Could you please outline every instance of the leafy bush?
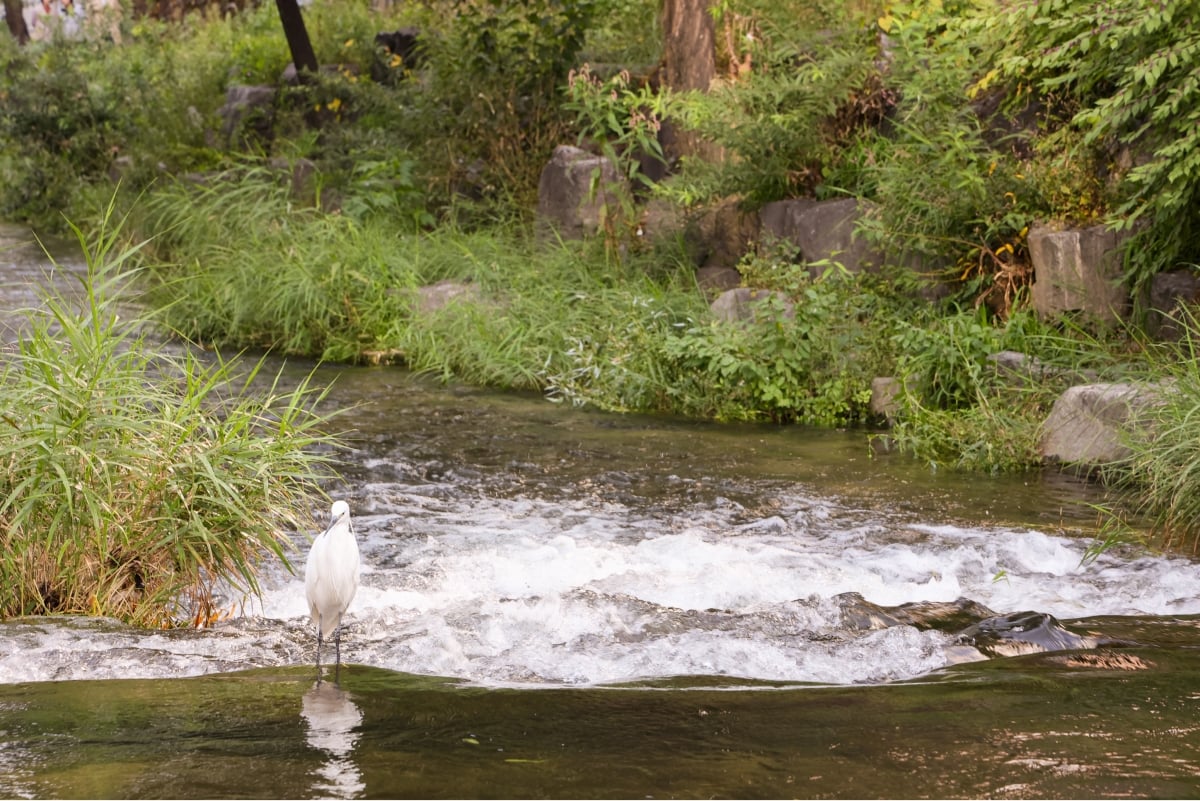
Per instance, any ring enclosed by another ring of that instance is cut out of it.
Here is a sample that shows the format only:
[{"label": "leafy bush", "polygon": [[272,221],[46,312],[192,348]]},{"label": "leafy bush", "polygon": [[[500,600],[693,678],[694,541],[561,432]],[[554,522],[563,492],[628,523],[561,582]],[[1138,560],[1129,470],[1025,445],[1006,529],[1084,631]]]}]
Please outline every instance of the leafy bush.
[{"label": "leafy bush", "polygon": [[664,94],[654,92],[646,85],[631,89],[631,75],[624,70],[604,80],[591,72],[590,66],[586,64],[568,75],[567,96],[562,108],[575,114],[579,145],[595,144],[635,188],[650,188],[653,182],[642,169],[641,158],[648,158],[662,163],[665,159],[658,137],[667,102]]},{"label": "leafy bush", "polygon": [[214,588],[223,580],[248,592],[256,591],[256,563],[267,553],[286,560],[283,526],[299,525],[330,457],[312,449],[334,442],[313,407],[324,395],[304,382],[292,391],[273,383],[265,394],[254,389],[262,364],[245,369],[234,361],[206,362],[189,351],[175,358],[144,338],[147,321],[118,310],[118,290],[131,279],[122,266],[138,249],[113,254],[117,231],[104,232],[91,245],[76,231],[88,261],[80,295],[50,288],[43,290],[43,309],[28,311],[19,347],[0,367],[0,554],[0,614],[4,616],[63,613],[109,615],[142,625],[206,624],[225,611],[215,607]]},{"label": "leafy bush", "polygon": [[64,48],[47,49],[37,61],[7,41],[0,45],[0,96],[4,96],[5,112],[0,118],[0,178],[0,216],[6,219],[48,219],[53,226],[56,210],[67,206],[79,180],[101,176],[111,162],[113,150],[128,132],[131,121],[121,108],[125,93],[120,77],[104,83],[80,80],[75,66],[79,59],[71,59]]},{"label": "leafy bush", "polygon": [[980,43],[963,30],[963,16],[979,10],[955,6],[897,3],[884,21],[888,40],[883,84],[897,98],[885,128],[863,137],[839,174],[831,177],[851,192],[876,201],[875,212],[864,221],[863,233],[885,251],[920,261],[930,271],[940,271],[958,300],[970,302],[984,295],[1002,314],[1017,302],[1016,294],[1029,278],[1024,236],[1038,208],[1018,151],[991,141],[966,91],[981,63]]},{"label": "leafy bush", "polygon": [[1072,0],[1038,0],[984,21],[987,29],[980,35],[1002,35],[1022,44],[1004,51],[996,72],[1017,83],[1030,84],[1042,93],[1070,96],[1079,108],[1069,123],[1083,133],[1083,144],[1097,146],[1110,162],[1121,162],[1120,147],[1133,154],[1125,168],[1118,167],[1122,197],[1111,218],[1115,227],[1136,232],[1126,251],[1130,284],[1139,289],[1156,273],[1173,266],[1200,246],[1200,109],[1200,31],[1195,24],[1195,4],[1177,1],[1123,0],[1101,4]]},{"label": "leafy bush", "polygon": [[435,199],[444,207],[470,200],[485,206],[484,214],[498,206],[525,209],[533,208],[540,172],[555,146],[568,138],[566,118],[557,105],[560,90],[582,47],[593,18],[594,3],[564,3],[557,0],[523,0],[511,3],[498,0],[449,0],[434,4],[418,19],[422,27],[423,80],[399,86],[401,102],[409,111],[408,118],[394,129],[400,143],[411,148],[428,167]]},{"label": "leafy bush", "polygon": [[996,371],[987,358],[1003,349],[1003,330],[997,328],[988,320],[985,309],[974,312],[963,312],[929,321],[922,325],[905,324],[896,338],[896,346],[901,355],[897,371],[908,389],[919,396],[922,402],[938,409],[951,410],[975,405],[990,392]]},{"label": "leafy bush", "polygon": [[878,121],[886,101],[872,90],[876,74],[871,55],[874,44],[857,31],[830,40],[790,38],[797,32],[787,29],[776,31],[779,40],[765,34],[764,44],[756,48],[756,69],[735,80],[716,85],[709,93],[683,93],[672,106],[672,117],[730,153],[730,157],[720,162],[690,162],[681,176],[666,187],[668,195],[687,205],[737,193],[753,205],[813,192],[824,186],[828,172],[835,169],[841,148],[861,130]]},{"label": "leafy bush", "polygon": [[[1030,470],[1041,466],[1040,428],[1057,396],[1087,367],[1098,374],[1115,369],[1119,358],[1110,345],[1078,331],[1049,327],[1029,311],[1016,312],[1000,325],[983,308],[901,323],[892,343],[899,354],[896,373],[901,385],[895,424],[885,439],[928,464],[992,473]],[[1030,362],[1027,373],[1011,372],[988,358],[1005,350],[1021,352]]]},{"label": "leafy bush", "polygon": [[794,421],[822,425],[842,425],[866,419],[872,378],[887,371],[891,357],[888,345],[889,314],[896,310],[871,289],[870,278],[854,278],[833,267],[815,280],[809,280],[806,268],[793,266],[776,271],[784,277],[774,285],[795,303],[786,304],[776,293],[756,303],[754,320],[742,324],[712,321],[690,327],[668,340],[665,354],[672,369],[672,385],[686,388],[677,394],[675,411],[724,419]]}]

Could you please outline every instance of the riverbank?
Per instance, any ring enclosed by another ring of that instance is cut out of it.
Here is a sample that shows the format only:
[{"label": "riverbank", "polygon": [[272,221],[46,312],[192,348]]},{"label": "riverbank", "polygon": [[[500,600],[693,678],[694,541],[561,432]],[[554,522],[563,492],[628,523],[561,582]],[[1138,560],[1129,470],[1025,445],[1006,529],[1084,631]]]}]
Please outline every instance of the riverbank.
[{"label": "riverbank", "polygon": [[[1057,376],[1088,372],[1101,380],[1158,381],[1186,362],[1192,335],[1174,345],[1147,342],[1135,330],[1033,313],[1027,306],[1029,227],[1040,218],[1094,224],[1138,199],[1159,160],[1134,168],[1101,168],[1102,147],[1137,144],[1113,127],[1111,143],[1092,142],[1077,129],[1100,84],[1080,81],[1053,106],[1040,97],[1023,123],[995,111],[1006,90],[1061,64],[1020,64],[992,45],[1002,13],[988,5],[967,11],[809,10],[789,20],[745,9],[717,19],[723,30],[749,25],[770,48],[725,53],[718,62],[755,64],[704,93],[671,93],[617,70],[580,70],[585,62],[634,63],[659,38],[654,7],[634,4],[620,16],[564,16],[548,6],[537,13],[567,27],[536,60],[516,48],[529,23],[502,10],[442,18],[405,7],[380,16],[355,5],[314,3],[305,11],[321,63],[339,65],[305,85],[279,82],[289,58],[269,7],[221,21],[194,16],[177,26],[140,22],[124,46],[55,42],[22,51],[7,44],[10,155],[3,209],[12,217],[46,216],[67,208],[84,224],[110,199],[115,177],[132,241],[145,240],[146,293],[176,333],[211,346],[252,347],[345,361],[388,361],[481,385],[544,392],[550,399],[612,410],[828,426],[870,425],[872,380],[897,379],[888,441],[933,466],[998,472],[1040,469],[1038,429],[1063,386],[1057,377],[1013,383],[988,360],[1000,351],[1019,351]],[[734,263],[739,282],[775,297],[754,320],[731,326],[713,318],[692,241],[639,235],[648,197],[687,218],[732,195],[750,206],[797,195],[862,197],[880,211],[858,226],[871,246],[939,265],[937,302],[908,264],[858,274],[760,247]],[[554,147],[572,139],[607,157],[632,194],[619,194],[590,238],[560,241],[534,229],[538,177]],[[685,127],[721,148],[726,158],[657,165],[655,143],[664,126]],[[1169,248],[1132,248],[1127,281],[1135,289],[1189,244],[1178,240]],[[376,46],[377,31],[416,23],[421,35],[419,57]],[[1023,15],[1009,20],[1030,48],[1060,34]],[[1136,432],[1173,430],[1168,421],[1132,430],[1130,447],[1147,458],[1165,449]],[[1150,511],[1178,508],[1181,488],[1135,506]],[[1191,455],[1181,444],[1169,469],[1187,476]],[[1186,514],[1169,511],[1162,527],[1190,529]],[[1194,396],[1180,391],[1173,414],[1183,420]],[[1062,12],[1086,34],[1086,15],[1078,8]],[[498,70],[475,57],[486,51],[512,69]],[[1105,35],[1152,36],[1127,25]],[[490,52],[486,31],[500,31],[501,48]],[[1149,472],[1141,467],[1125,474],[1137,485]],[[1131,67],[1116,64],[1118,85]]]}]

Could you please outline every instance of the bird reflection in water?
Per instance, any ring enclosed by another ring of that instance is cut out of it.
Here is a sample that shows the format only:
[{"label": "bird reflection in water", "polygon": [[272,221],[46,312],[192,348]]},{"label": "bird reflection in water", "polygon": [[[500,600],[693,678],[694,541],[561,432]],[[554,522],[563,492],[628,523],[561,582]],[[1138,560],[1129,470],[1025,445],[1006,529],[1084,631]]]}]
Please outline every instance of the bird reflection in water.
[{"label": "bird reflection in water", "polygon": [[318,681],[303,697],[301,714],[307,725],[307,741],[310,746],[323,752],[329,757],[318,770],[314,791],[321,796],[337,798],[352,798],[361,796],[365,788],[360,772],[352,758],[353,748],[358,738],[358,728],[362,722],[362,714],[349,693],[330,683]]}]

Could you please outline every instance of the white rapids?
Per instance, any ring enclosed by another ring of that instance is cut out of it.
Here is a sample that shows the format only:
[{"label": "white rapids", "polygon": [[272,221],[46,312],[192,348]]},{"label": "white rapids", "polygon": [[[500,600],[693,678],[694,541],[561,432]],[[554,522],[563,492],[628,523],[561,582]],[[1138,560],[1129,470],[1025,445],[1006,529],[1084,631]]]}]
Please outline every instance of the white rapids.
[{"label": "white rapids", "polygon": [[[816,683],[883,682],[916,677],[973,656],[947,634],[900,625],[866,631],[846,628],[834,596],[852,591],[881,606],[970,598],[1000,613],[1034,610],[1065,619],[1104,615],[1180,615],[1200,613],[1200,566],[1186,559],[1106,554],[1090,565],[1080,565],[1087,541],[1024,528],[975,527],[889,518],[873,512],[777,490],[769,516],[748,520],[744,507],[721,496],[705,506],[656,516],[610,501],[456,496],[448,484],[364,486],[350,501],[363,558],[362,584],[346,617],[343,662],[453,678],[488,686],[592,685],[689,675]],[[238,616],[208,631],[139,632],[100,621],[26,620],[0,626],[0,682],[95,678],[174,677],[249,668],[304,665],[315,647],[301,580],[276,565],[264,574],[262,599],[241,602]],[[298,535],[295,559],[301,564],[308,540]]]}]

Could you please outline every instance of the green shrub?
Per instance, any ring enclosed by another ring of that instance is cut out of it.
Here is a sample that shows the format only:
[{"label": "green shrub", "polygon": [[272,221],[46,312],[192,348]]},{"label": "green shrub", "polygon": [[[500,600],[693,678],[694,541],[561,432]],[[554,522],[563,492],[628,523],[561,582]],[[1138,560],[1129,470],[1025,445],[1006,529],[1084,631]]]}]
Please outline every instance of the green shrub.
[{"label": "green shrub", "polygon": [[[1096,340],[1076,339],[1043,325],[1031,312],[1017,312],[999,325],[982,308],[929,318],[919,323],[903,322],[893,340],[898,353],[897,375],[902,387],[895,424],[885,438],[900,449],[931,465],[993,473],[1029,470],[1040,466],[1039,429],[1057,395],[1070,383],[1073,369],[1078,369],[1088,360],[1109,361]],[[1003,350],[1016,350],[1039,365],[1024,375],[1008,374],[987,358]],[[1070,365],[1058,374],[1055,367]]]},{"label": "green shrub", "polygon": [[891,359],[887,331],[895,308],[872,290],[869,277],[850,277],[835,266],[813,281],[804,267],[775,265],[775,270],[759,264],[744,268],[752,275],[768,271],[777,273],[776,280],[754,281],[753,285],[775,289],[795,301],[787,306],[776,293],[757,303],[755,319],[745,323],[709,322],[694,324],[668,340],[666,350],[672,386],[684,388],[676,393],[674,411],[726,419],[763,419],[831,426],[863,421],[867,416],[871,379],[888,371]]},{"label": "green shrub", "polygon": [[940,272],[956,299],[967,303],[986,295],[991,305],[1006,312],[1029,277],[1023,236],[1036,212],[1024,168],[1013,148],[992,143],[966,91],[989,52],[963,29],[963,18],[980,11],[973,7],[896,3],[884,23],[889,41],[883,89],[897,99],[885,127],[861,138],[839,174],[831,177],[850,192],[876,201],[875,212],[864,221],[862,232],[884,251],[920,261],[931,272]]},{"label": "green shrub", "polygon": [[[708,92],[689,92],[676,97],[670,113],[678,122],[729,152],[728,158],[711,162],[696,160],[685,163],[684,173],[664,188],[668,195],[687,206],[736,193],[753,206],[824,189],[828,174],[835,169],[843,145],[879,119],[884,103],[872,90],[877,76],[873,62],[874,43],[860,31],[841,32],[829,41],[812,35],[798,40],[799,32],[787,27],[764,36],[764,42],[754,49],[755,69],[736,80],[719,83]],[[778,18],[763,18],[764,24]]]},{"label": "green shrub", "polygon": [[922,403],[944,410],[959,409],[977,404],[993,388],[996,371],[987,358],[1003,349],[1003,330],[996,327],[988,320],[985,309],[936,318],[923,325],[904,324],[896,339],[896,348],[901,354],[898,366],[898,374],[910,391],[918,395]]},{"label": "green shrub", "polygon": [[110,615],[140,625],[206,624],[231,610],[217,609],[214,593],[222,580],[250,593],[257,591],[256,564],[267,553],[286,560],[284,526],[300,525],[331,456],[313,449],[334,443],[312,408],[324,395],[304,382],[296,389],[285,389],[275,380],[265,392],[258,389],[262,362],[247,369],[235,361],[201,359],[190,350],[175,358],[144,337],[149,321],[128,314],[126,262],[137,250],[113,253],[117,230],[102,233],[91,244],[76,230],[88,264],[81,293],[45,288],[42,308],[28,311],[18,350],[3,361],[0,374],[0,615],[75,614]]},{"label": "green shrub", "polygon": [[[993,76],[1006,78],[1020,86],[1030,85],[1043,94],[1070,97],[1078,109],[1069,123],[1083,134],[1083,144],[1097,147],[1105,162],[1116,166],[1122,197],[1111,215],[1114,226],[1135,233],[1126,250],[1130,284],[1138,290],[1157,272],[1173,267],[1200,245],[1200,127],[1195,123],[1200,112],[1200,31],[1195,24],[1195,3],[1178,1],[1122,0],[1101,4],[1072,0],[1039,0],[987,19],[981,36],[998,36],[1021,43],[1004,51]],[[1120,148],[1128,148],[1128,164],[1121,166]]]}]

